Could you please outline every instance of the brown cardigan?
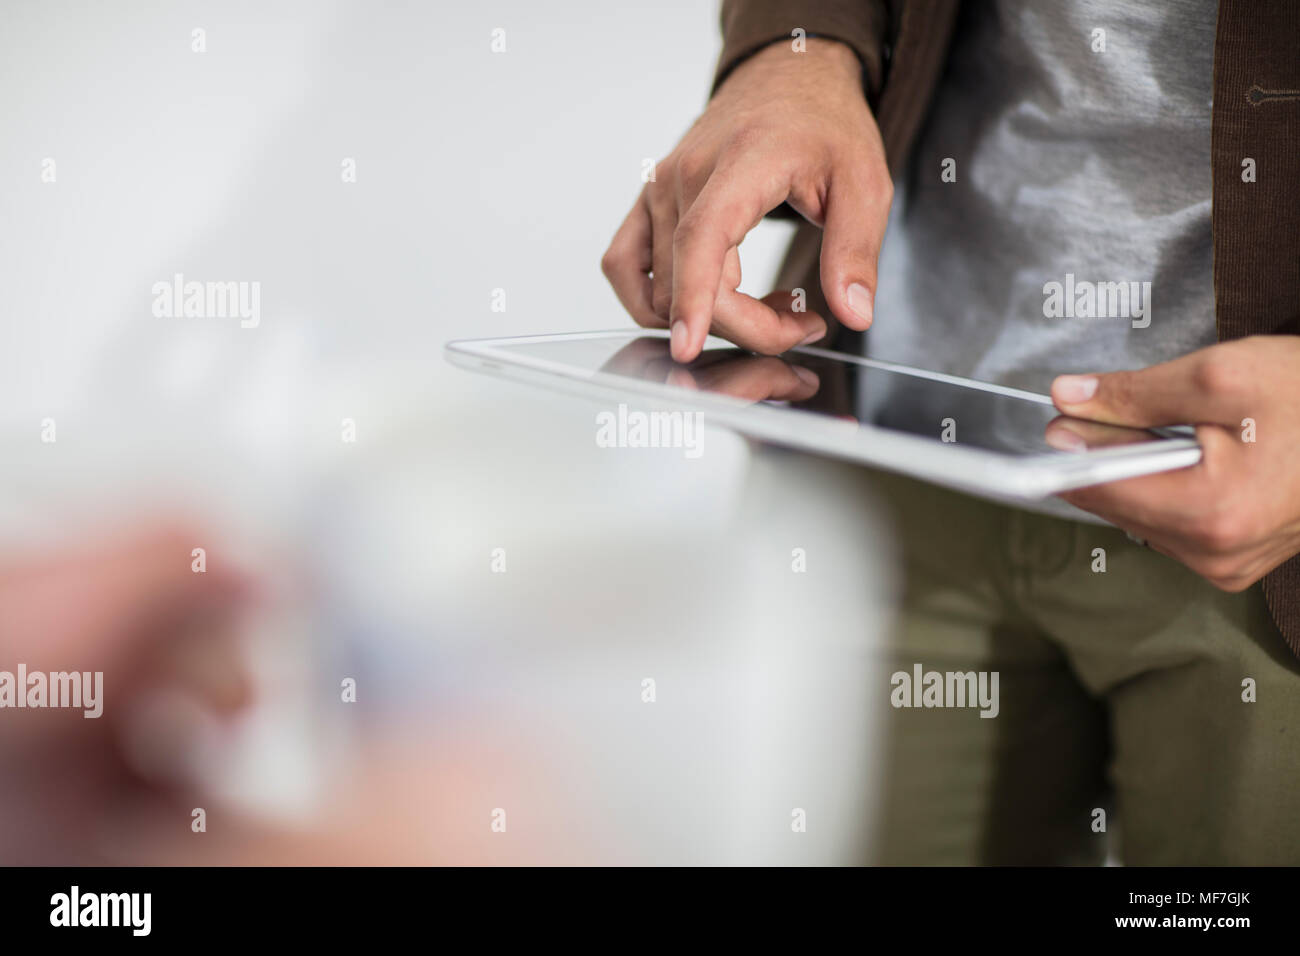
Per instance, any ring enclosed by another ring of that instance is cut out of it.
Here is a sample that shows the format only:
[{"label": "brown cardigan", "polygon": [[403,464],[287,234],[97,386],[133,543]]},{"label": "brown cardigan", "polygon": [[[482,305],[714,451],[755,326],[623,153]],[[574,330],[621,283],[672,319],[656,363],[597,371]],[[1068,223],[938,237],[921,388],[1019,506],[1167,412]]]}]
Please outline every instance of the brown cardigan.
[{"label": "brown cardigan", "polygon": [[[1300,0],[1219,0],[1213,79],[1212,148],[1214,281],[1217,331],[1220,341],[1254,334],[1300,334]],[[960,0],[724,0],[722,11],[724,43],[714,87],[742,59],[767,44],[791,37],[793,30],[840,40],[854,48],[863,64],[866,91],[883,138],[891,172],[896,178],[904,167],[943,70]],[[1264,578],[1263,590],[1274,620],[1293,653],[1300,657],[1300,557],[1296,555]],[[797,233],[781,271],[780,286],[808,288],[811,307],[830,317],[818,290],[819,230],[804,222]],[[1242,165],[1245,158],[1255,159],[1257,182],[1242,182]]]}]

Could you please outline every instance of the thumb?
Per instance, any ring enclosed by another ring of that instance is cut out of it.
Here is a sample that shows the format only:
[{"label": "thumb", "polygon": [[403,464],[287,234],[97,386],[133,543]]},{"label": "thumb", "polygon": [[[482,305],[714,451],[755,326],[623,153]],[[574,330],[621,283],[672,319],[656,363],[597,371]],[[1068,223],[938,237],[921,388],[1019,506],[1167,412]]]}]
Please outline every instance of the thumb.
[{"label": "thumb", "polygon": [[883,190],[870,177],[859,175],[840,178],[832,182],[828,195],[821,255],[821,277],[822,291],[828,305],[837,319],[850,328],[861,331],[870,327],[874,318],[874,302],[877,284],[877,262],[888,218],[893,189],[886,177]]},{"label": "thumb", "polygon": [[1188,424],[1209,424],[1232,425],[1242,416],[1230,394],[1221,389],[1207,387],[1207,349],[1180,358],[1143,369],[1102,374],[1062,375],[1053,380],[1051,393],[1054,405],[1066,415],[1117,425],[1141,428]]}]

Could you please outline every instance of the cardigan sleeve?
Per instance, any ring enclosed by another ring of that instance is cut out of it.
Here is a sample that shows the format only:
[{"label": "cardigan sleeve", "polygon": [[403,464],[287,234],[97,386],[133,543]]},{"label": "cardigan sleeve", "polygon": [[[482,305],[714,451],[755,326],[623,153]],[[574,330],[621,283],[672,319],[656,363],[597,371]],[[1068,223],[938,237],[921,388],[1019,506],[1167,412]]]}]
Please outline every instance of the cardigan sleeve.
[{"label": "cardigan sleeve", "polygon": [[805,37],[820,37],[840,41],[852,48],[863,65],[865,87],[869,99],[874,99],[883,82],[885,45],[888,41],[889,12],[885,0],[724,0],[721,13],[723,44],[714,79],[714,90],[740,62],[761,48],[778,41],[794,42],[796,29],[802,29]]}]

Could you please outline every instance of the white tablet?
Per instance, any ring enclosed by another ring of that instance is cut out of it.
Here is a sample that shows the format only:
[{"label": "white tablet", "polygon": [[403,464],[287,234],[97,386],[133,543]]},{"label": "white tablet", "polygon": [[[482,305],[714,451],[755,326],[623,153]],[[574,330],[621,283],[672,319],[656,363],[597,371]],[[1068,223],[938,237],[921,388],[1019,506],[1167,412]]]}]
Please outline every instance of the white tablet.
[{"label": "white tablet", "polygon": [[1000,500],[1035,500],[1073,488],[1195,465],[1202,453],[1189,428],[1137,431],[1061,417],[1048,396],[816,348],[797,348],[778,358],[758,356],[711,337],[699,359],[684,366],[670,359],[667,331],[637,329],[458,341],[447,344],[447,356],[456,365],[590,397],[614,409],[628,405],[647,413],[689,413],[705,427],[721,426],[764,441],[911,475],[933,483]]}]

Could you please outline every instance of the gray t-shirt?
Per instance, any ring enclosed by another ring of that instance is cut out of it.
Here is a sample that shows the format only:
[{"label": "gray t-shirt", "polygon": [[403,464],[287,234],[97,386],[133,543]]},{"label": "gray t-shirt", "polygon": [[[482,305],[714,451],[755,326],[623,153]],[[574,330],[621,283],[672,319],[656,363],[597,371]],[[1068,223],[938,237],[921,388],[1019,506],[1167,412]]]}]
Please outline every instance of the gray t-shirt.
[{"label": "gray t-shirt", "polygon": [[965,4],[947,69],[895,203],[882,254],[874,327],[867,336],[866,353],[875,357],[1043,392],[1057,373],[1145,367],[1209,344],[1215,339],[1212,269],[1210,136],[1213,50],[1216,10],[1214,0],[978,0]]}]

